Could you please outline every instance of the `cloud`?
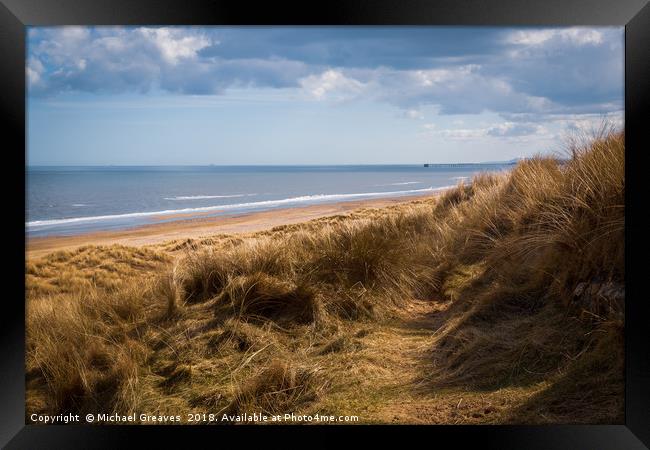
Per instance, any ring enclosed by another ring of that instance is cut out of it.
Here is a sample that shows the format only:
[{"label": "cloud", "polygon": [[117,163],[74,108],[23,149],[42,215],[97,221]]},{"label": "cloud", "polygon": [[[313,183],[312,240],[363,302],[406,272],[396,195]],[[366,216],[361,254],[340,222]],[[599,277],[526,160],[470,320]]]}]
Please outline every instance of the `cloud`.
[{"label": "cloud", "polygon": [[157,47],[162,57],[167,63],[175,65],[182,59],[193,59],[197,57],[197,52],[211,44],[211,41],[206,37],[202,35],[188,35],[179,29],[161,28],[141,28],[137,30],[147,40]]},{"label": "cloud", "polygon": [[[41,81],[37,88],[34,83],[30,95],[55,95],[69,91],[102,93],[139,92],[161,90],[173,93],[200,95],[221,93],[225,88],[238,86],[281,87],[298,87],[300,78],[321,69],[309,68],[304,62],[277,58],[248,58],[226,59],[214,56],[208,58],[200,53],[206,47],[219,45],[219,41],[202,28],[179,28],[161,27],[119,28],[115,27],[90,29],[74,27],[58,27],[38,30],[31,34],[29,77]],[[39,71],[35,67],[46,67]]]},{"label": "cloud", "polygon": [[527,136],[538,133],[542,131],[542,127],[539,125],[531,123],[520,123],[506,122],[501,124],[491,127],[486,130],[486,135],[497,137],[510,137]]},{"label": "cloud", "polygon": [[417,111],[423,106],[432,106],[441,114],[477,114],[485,111],[504,112],[535,112],[540,113],[558,106],[544,98],[532,96],[515,90],[509,82],[501,78],[483,74],[481,65],[471,64],[440,69],[422,70],[398,70],[382,67],[375,69],[328,70],[316,76],[311,76],[301,82],[301,87],[318,99],[327,98],[326,92],[332,91],[339,92],[345,91],[345,98],[358,97],[392,104],[405,111]]},{"label": "cloud", "polygon": [[570,28],[562,29],[513,31],[504,38],[504,56],[486,67],[487,74],[505,76],[514,88],[533,96],[543,97],[567,109],[607,112],[612,104],[617,103],[616,108],[621,108],[623,99],[624,72],[623,30],[619,28]]},{"label": "cloud", "polygon": [[299,87],[300,79],[310,73],[309,69],[303,62],[275,59],[270,60],[258,59],[242,59],[240,60],[220,60],[202,61],[161,71],[159,81],[160,88],[173,93],[190,94],[194,95],[219,94],[231,87],[259,87],[276,88]]},{"label": "cloud", "polygon": [[576,132],[585,134],[597,134],[598,130],[608,126],[620,129],[624,124],[624,116],[622,111],[618,113],[603,115],[574,115],[555,119],[555,122],[559,123],[565,132],[570,133]]},{"label": "cloud", "polygon": [[445,129],[441,130],[429,130],[429,134],[451,140],[472,140],[482,138],[486,136],[485,129]]},{"label": "cloud", "polygon": [[406,118],[416,120],[420,120],[424,118],[424,116],[420,110],[416,109],[407,109],[409,110],[405,110],[402,112],[402,116]]},{"label": "cloud", "polygon": [[55,95],[67,91],[94,92],[123,92],[134,91],[144,92],[153,88],[165,66],[169,65],[161,47],[157,45],[152,36],[148,36],[138,30],[127,31],[120,28],[114,28],[110,34],[105,29],[101,32],[91,32],[88,28],[72,27],[58,27],[40,30],[35,41],[29,43],[30,59],[36,61],[47,69],[41,73],[39,89],[29,92],[33,94]]},{"label": "cloud", "polygon": [[538,46],[545,45],[554,40],[566,44],[581,46],[586,45],[598,45],[603,43],[604,37],[601,31],[590,28],[573,27],[575,28],[553,29],[529,30],[519,30],[509,33],[506,37],[506,42],[517,45],[530,46]]},{"label": "cloud", "polygon": [[347,77],[340,71],[330,69],[318,75],[311,75],[300,80],[300,85],[309,95],[318,100],[331,99],[339,101],[346,100],[356,97],[362,93],[368,87],[363,82]]},{"label": "cloud", "polygon": [[433,123],[424,124],[425,134],[427,134],[452,140],[473,140],[487,138],[503,138],[516,139],[534,136],[541,136],[548,132],[543,126],[535,123],[525,123],[503,122],[480,128],[458,128],[440,129]]},{"label": "cloud", "polygon": [[[523,114],[543,116],[562,114],[606,114],[623,109],[623,28],[542,28],[384,27],[380,28],[338,27],[252,27],[54,27],[29,29],[26,74],[29,81],[29,96],[58,95],[67,92],[115,93],[160,91],[178,94],[204,95],[221,94],[233,87],[251,87],[275,89],[291,88],[303,93],[303,99],[325,102],[364,100],[387,103],[398,108],[405,117],[418,118],[424,106],[440,114],[476,114],[488,111],[501,114],[507,122],[521,122]],[[491,133],[524,133],[526,129],[513,126],[507,130],[495,129]]]},{"label": "cloud", "polygon": [[43,65],[38,59],[30,58],[28,61],[26,69],[26,74],[28,82],[28,86],[32,87],[34,86],[38,86],[41,81],[42,74],[45,70]]},{"label": "cloud", "polygon": [[451,60],[458,65],[467,59],[485,58],[498,50],[496,45],[501,38],[502,30],[486,28],[438,27],[274,27],[220,28],[214,30],[220,44],[203,49],[200,54],[207,57],[212,56],[227,59],[250,58],[279,58],[302,61],[309,65],[342,68],[375,68],[380,66],[403,70],[410,70],[448,64]]}]

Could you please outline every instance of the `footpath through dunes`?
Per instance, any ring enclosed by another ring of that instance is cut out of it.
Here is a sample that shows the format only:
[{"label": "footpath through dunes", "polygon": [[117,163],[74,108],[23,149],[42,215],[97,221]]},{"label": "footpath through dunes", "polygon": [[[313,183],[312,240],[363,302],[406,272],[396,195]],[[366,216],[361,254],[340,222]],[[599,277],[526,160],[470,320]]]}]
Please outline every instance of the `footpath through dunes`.
[{"label": "footpath through dunes", "polygon": [[560,166],[555,160],[539,158],[521,162],[509,174],[484,174],[440,196],[287,225],[248,235],[225,235],[176,241],[144,247],[90,246],[29,260],[27,268],[27,414],[92,413],[179,415],[187,423],[191,413],[242,414],[355,415],[363,423],[622,423],[624,406],[623,354],[624,306],[624,135],[608,133],[575,150],[573,160]]},{"label": "footpath through dunes", "polygon": [[433,387],[436,379],[431,377],[435,370],[433,353],[439,330],[440,315],[446,306],[431,302],[414,300],[402,317],[380,327],[368,328],[360,340],[361,349],[355,354],[348,370],[336,376],[337,384],[331,396],[323,400],[323,405],[342,414],[355,414],[360,416],[362,421],[370,423],[422,424],[447,424],[500,423],[507,422],[508,416],[514,407],[524,404],[526,400],[544,387],[538,386],[525,388],[509,387],[486,390],[475,390],[471,386],[459,387]]}]

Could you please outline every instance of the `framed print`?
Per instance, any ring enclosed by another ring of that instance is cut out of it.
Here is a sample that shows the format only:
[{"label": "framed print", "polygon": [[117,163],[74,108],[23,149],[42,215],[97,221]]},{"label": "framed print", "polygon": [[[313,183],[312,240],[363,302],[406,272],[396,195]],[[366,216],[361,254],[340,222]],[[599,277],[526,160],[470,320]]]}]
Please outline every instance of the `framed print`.
[{"label": "framed print", "polygon": [[643,163],[639,160],[646,145],[649,7],[642,1],[608,2],[351,1],[296,7],[228,2],[9,1],[2,5],[3,114],[7,128],[7,279],[12,288],[3,318],[2,444],[9,448],[112,448],[127,445],[135,433],[166,444],[246,433],[351,433],[367,430],[383,435],[407,433],[457,446],[500,448],[647,448],[649,358],[642,270]]}]

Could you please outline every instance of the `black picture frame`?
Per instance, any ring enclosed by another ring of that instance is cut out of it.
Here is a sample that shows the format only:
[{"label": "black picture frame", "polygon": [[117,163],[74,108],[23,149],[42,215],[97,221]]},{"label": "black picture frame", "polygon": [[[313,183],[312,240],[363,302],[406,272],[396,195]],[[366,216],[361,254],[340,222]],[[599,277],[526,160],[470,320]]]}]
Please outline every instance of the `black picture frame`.
[{"label": "black picture frame", "polygon": [[[25,95],[26,25],[134,25],[138,24],[201,25],[458,25],[531,26],[610,25],[625,26],[625,81],[626,197],[626,388],[625,425],[350,427],[295,427],[279,438],[300,443],[303,432],[323,431],[323,440],[339,440],[342,432],[371,430],[382,438],[407,432],[410,439],[427,439],[434,447],[460,446],[508,449],[633,449],[650,447],[650,355],[647,299],[644,295],[643,271],[646,242],[643,227],[643,166],[640,162],[644,150],[649,148],[645,122],[649,119],[650,39],[650,5],[644,0],[557,0],[535,1],[501,0],[360,0],[290,3],[219,0],[182,1],[178,0],[2,0],[0,7],[0,44],[2,59],[0,66],[2,122],[5,126],[3,153],[5,189],[11,199],[6,211],[6,260],[5,282],[12,287],[3,297],[0,332],[2,347],[0,378],[0,445],[10,449],[37,448],[121,448],[133,443],[133,434],[137,433],[151,446],[199,445],[197,434],[211,446],[226,445],[226,435],[238,434],[250,437],[251,427],[107,426],[69,425],[65,426],[25,425],[24,344],[24,273],[25,267],[24,198],[26,135]],[[270,434],[287,431],[284,426],[262,428]]]}]

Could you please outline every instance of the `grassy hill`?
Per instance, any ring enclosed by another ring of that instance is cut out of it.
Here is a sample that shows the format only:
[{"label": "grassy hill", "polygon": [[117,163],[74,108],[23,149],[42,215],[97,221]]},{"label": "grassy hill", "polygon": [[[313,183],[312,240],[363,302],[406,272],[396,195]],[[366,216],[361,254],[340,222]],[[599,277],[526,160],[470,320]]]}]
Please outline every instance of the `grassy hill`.
[{"label": "grassy hill", "polygon": [[27,266],[27,414],[69,412],[184,414],[188,412],[237,413],[355,414],[361,422],[434,423],[623,423],[624,238],[624,135],[610,132],[574,149],[573,158],[564,164],[543,157],[522,161],[508,174],[485,174],[438,197],[379,209],[369,209],[244,236],[217,236],[141,248],[88,246],[30,261]]}]

